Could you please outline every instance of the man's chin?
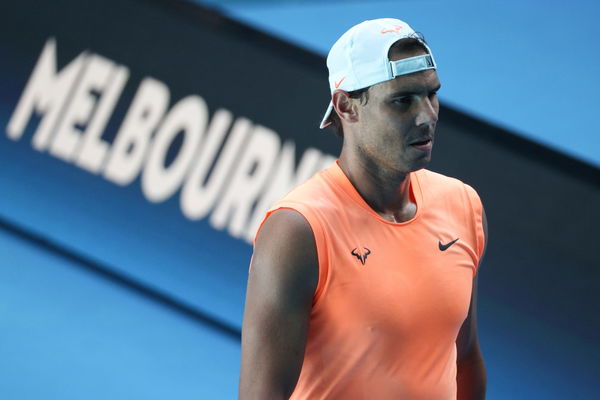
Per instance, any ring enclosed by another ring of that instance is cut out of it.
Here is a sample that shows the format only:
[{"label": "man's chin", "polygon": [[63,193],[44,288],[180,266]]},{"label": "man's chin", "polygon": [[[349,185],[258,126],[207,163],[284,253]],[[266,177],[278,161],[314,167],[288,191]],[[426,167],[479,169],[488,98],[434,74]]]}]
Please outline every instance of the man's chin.
[{"label": "man's chin", "polygon": [[415,171],[428,167],[431,161],[431,157],[430,156],[426,156],[412,163],[410,170],[414,172]]}]

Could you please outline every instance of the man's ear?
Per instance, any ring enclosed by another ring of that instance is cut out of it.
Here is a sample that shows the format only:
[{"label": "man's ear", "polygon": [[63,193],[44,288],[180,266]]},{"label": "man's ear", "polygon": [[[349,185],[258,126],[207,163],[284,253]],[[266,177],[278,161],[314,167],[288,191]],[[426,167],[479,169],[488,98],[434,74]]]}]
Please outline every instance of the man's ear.
[{"label": "man's ear", "polygon": [[336,90],[332,96],[332,101],[334,109],[337,114],[341,120],[346,122],[351,123],[358,121],[358,117],[356,104],[354,99],[350,98],[348,93],[342,90]]}]

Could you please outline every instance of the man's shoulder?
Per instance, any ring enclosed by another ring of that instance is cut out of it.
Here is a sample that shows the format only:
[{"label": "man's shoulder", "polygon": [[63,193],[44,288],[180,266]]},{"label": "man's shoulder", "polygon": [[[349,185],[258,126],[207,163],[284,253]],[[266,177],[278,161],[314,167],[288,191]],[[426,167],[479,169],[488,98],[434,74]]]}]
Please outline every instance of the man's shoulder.
[{"label": "man's shoulder", "polygon": [[457,178],[451,176],[445,175],[441,173],[426,169],[422,169],[415,172],[421,184],[430,185],[441,186],[445,187],[454,188],[461,187],[465,183]]},{"label": "man's shoulder", "polygon": [[298,185],[291,190],[276,203],[277,204],[294,202],[305,203],[311,205],[318,205],[323,203],[323,201],[331,197],[332,193],[332,183],[328,176],[328,168],[317,172],[311,177]]},{"label": "man's shoulder", "polygon": [[461,193],[476,194],[476,191],[468,184],[457,178],[449,176],[433,171],[426,169],[422,169],[415,172],[416,175],[422,190],[439,195],[445,195]]},{"label": "man's shoulder", "polygon": [[460,179],[427,169],[421,169],[415,172],[417,175],[420,181],[425,181],[432,184],[442,184],[454,186],[459,186],[464,184]]}]

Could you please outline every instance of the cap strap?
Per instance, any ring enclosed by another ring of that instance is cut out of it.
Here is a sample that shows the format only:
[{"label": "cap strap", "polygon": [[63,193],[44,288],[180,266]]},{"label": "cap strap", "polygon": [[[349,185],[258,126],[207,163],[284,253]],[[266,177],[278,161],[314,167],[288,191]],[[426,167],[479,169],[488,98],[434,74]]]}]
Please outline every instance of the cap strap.
[{"label": "cap strap", "polygon": [[436,69],[437,67],[434,58],[429,54],[425,54],[427,55],[422,55],[399,60],[397,61],[390,61],[390,65],[392,74],[392,77],[403,75],[430,69]]}]

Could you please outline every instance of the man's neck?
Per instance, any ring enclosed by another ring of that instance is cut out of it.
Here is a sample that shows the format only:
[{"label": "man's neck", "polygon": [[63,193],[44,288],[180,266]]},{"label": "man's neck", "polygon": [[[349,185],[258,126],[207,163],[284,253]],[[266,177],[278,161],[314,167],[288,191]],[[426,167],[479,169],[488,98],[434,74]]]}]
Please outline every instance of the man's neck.
[{"label": "man's neck", "polygon": [[372,165],[359,157],[342,152],[339,163],[341,169],[361,196],[370,207],[383,218],[391,222],[405,222],[413,218],[416,213],[416,204],[410,193],[410,173],[399,173],[386,170],[378,166]]}]

